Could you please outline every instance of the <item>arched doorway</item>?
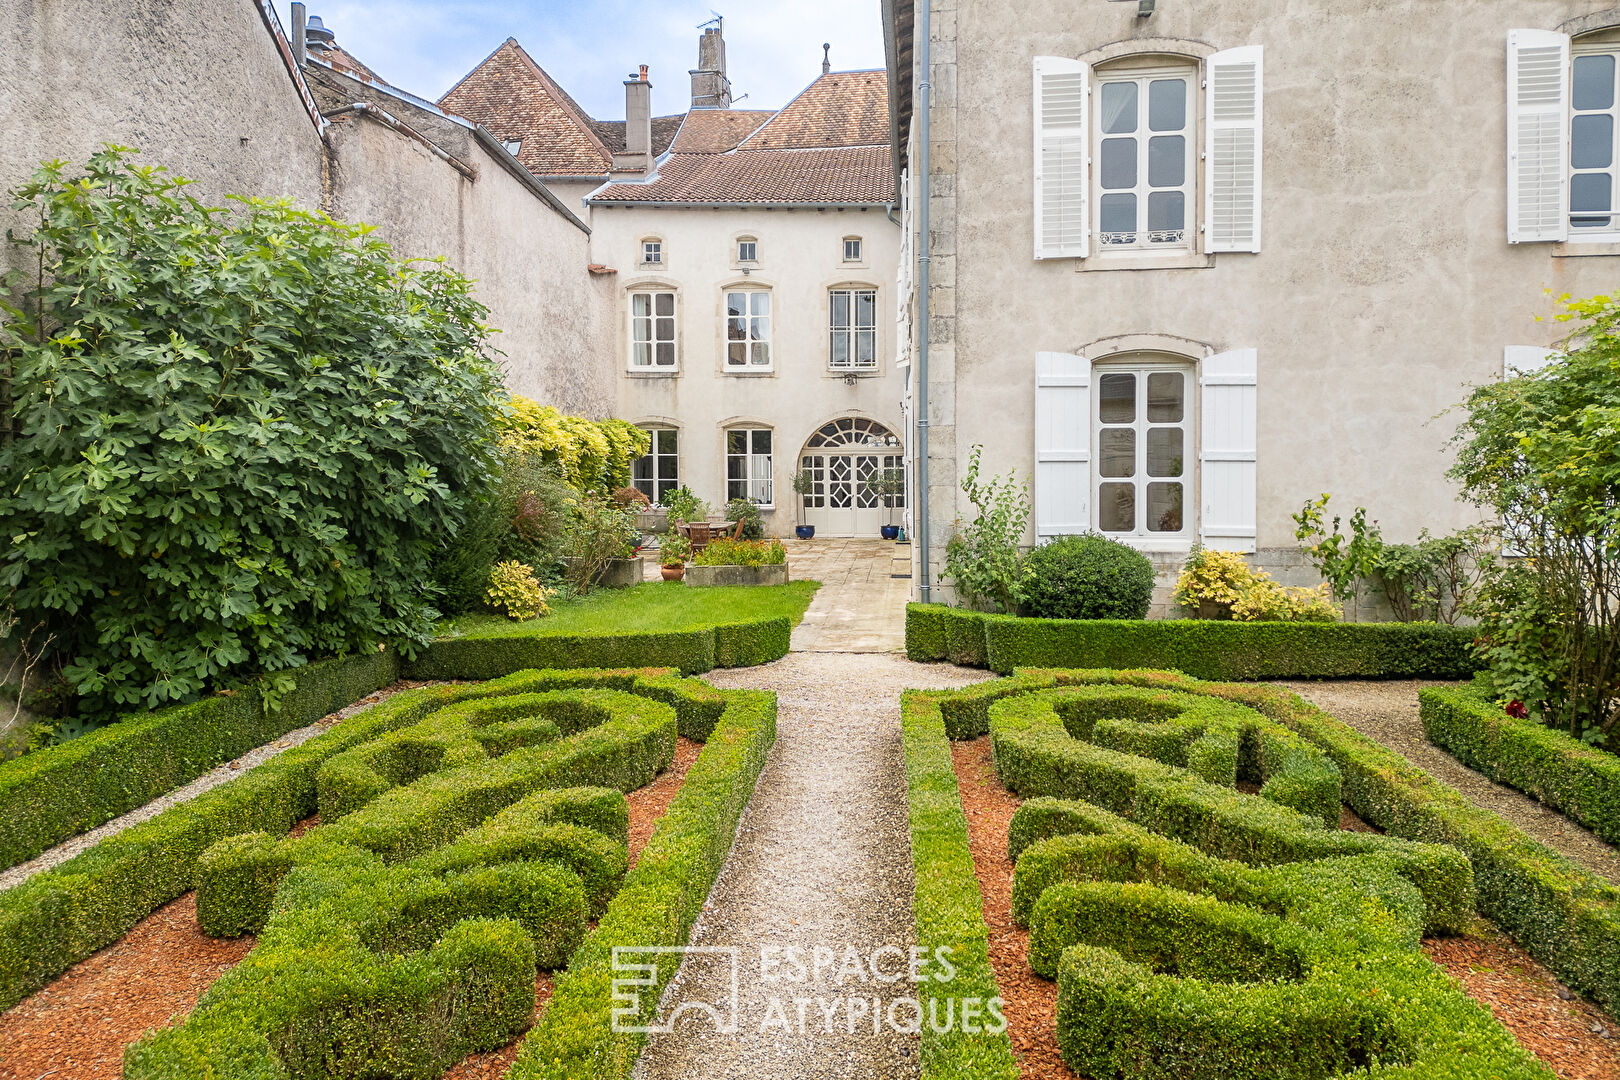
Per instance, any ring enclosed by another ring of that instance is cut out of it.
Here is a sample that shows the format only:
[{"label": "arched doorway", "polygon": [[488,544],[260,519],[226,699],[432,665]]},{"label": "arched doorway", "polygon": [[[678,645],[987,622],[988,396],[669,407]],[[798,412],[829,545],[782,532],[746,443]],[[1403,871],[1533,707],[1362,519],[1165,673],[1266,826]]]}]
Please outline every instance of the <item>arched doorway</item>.
[{"label": "arched doorway", "polygon": [[800,458],[800,468],[812,474],[811,491],[804,496],[805,524],[815,525],[819,534],[829,536],[877,536],[881,525],[901,519],[906,497],[904,489],[889,500],[867,489],[867,479],[890,470],[904,477],[905,466],[900,439],[880,422],[858,417],[847,417],[827,422],[810,437]]}]

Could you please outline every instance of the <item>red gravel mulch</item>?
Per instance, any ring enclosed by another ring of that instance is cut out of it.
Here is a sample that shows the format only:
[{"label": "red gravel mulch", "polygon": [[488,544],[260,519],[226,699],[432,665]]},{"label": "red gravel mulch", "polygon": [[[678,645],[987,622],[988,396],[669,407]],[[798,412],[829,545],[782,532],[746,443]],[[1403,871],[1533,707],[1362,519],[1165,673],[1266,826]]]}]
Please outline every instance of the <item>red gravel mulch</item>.
[{"label": "red gravel mulch", "polygon": [[[0,1017],[0,1080],[41,1080],[48,1075],[63,1080],[114,1080],[121,1076],[124,1047],[147,1031],[187,1015],[208,986],[250,951],[256,939],[213,940],[197,930],[194,894],[187,894],[148,916],[117,942],[95,954]],[[630,816],[630,856],[632,865],[683,782],[703,745],[681,738],[671,767],[646,787],[628,796]],[[501,1050],[472,1056],[446,1074],[446,1080],[480,1080],[503,1076],[515,1057],[519,1039]],[[538,1018],[552,992],[552,976],[542,973],[536,980]],[[314,817],[295,826],[294,835],[319,822]]]},{"label": "red gravel mulch", "polygon": [[1468,937],[1426,940],[1422,947],[1431,960],[1460,982],[1468,995],[1488,1007],[1517,1040],[1549,1066],[1563,1080],[1612,1080],[1620,1075],[1620,1025],[1592,1004],[1572,994],[1507,936],[1482,920]]},{"label": "red gravel mulch", "polygon": [[[1013,866],[1006,854],[1007,831],[1020,800],[1003,787],[994,769],[989,736],[952,744],[953,761],[968,825],[970,850],[979,882],[989,937],[991,963],[1003,998],[1009,1034],[1024,1080],[1050,1080],[1074,1077],[1059,1058],[1055,1037],[1056,984],[1033,974],[1027,963],[1028,933],[1014,926],[1010,913]],[[1424,941],[1426,955],[1459,981],[1467,994],[1491,1009],[1498,1020],[1563,1080],[1613,1080],[1620,1075],[1620,1025],[1595,1006],[1571,994],[1509,938],[1480,919],[1475,932],[1467,937]],[[1343,807],[1339,828],[1352,831],[1382,832]],[[1239,784],[1240,790],[1257,791],[1259,785]]]}]

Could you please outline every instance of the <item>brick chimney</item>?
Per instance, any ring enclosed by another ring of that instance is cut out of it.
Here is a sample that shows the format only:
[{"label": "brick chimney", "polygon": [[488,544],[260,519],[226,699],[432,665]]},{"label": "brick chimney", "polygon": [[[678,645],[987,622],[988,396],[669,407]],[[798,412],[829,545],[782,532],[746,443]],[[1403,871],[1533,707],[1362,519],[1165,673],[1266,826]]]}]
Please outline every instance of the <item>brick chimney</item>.
[{"label": "brick chimney", "polygon": [[700,38],[698,67],[690,72],[692,87],[691,107],[695,109],[728,109],[732,104],[731,87],[726,74],[726,58],[722,24],[705,30]]},{"label": "brick chimney", "polygon": [[626,122],[624,151],[613,155],[613,171],[618,172],[649,173],[653,163],[651,124],[651,85],[648,79],[648,65],[641,65],[639,73],[626,80]]}]

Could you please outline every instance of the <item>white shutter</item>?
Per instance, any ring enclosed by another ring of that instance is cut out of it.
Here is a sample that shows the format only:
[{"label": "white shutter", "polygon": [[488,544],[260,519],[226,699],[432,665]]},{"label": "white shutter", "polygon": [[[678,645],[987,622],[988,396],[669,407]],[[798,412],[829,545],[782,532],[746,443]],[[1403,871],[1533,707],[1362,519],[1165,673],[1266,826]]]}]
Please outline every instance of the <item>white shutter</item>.
[{"label": "white shutter", "polygon": [[1089,159],[1088,124],[1090,65],[1077,60],[1041,56],[1034,59],[1034,230],[1036,259],[1085,258],[1089,253]]},{"label": "white shutter", "polygon": [[1258,252],[1261,248],[1261,211],[1263,135],[1263,49],[1259,46],[1248,46],[1214,54],[1207,59],[1205,247],[1206,252]]},{"label": "white shutter", "polygon": [[1507,379],[1519,375],[1532,374],[1564,355],[1558,351],[1538,346],[1508,345],[1504,350],[1503,378]]},{"label": "white shutter", "polygon": [[1561,33],[1532,29],[1509,31],[1507,92],[1508,238],[1510,243],[1564,241],[1567,235],[1568,203],[1566,171],[1570,74],[1570,37]]},{"label": "white shutter", "polygon": [[1200,487],[1202,493],[1201,534],[1203,544],[1211,549],[1251,553],[1256,549],[1257,524],[1257,349],[1241,349],[1210,357],[1201,364]]},{"label": "white shutter", "polygon": [[1056,353],[1037,353],[1036,363],[1034,511],[1038,539],[1091,532],[1089,504],[1090,488],[1090,363],[1082,356]]}]

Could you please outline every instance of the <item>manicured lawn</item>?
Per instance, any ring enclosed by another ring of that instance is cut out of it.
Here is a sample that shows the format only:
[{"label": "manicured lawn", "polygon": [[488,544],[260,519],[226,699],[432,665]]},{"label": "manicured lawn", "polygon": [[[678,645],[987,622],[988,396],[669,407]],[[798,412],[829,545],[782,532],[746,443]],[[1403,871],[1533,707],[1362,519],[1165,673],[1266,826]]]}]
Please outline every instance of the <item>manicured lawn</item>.
[{"label": "manicured lawn", "polygon": [[532,636],[536,634],[577,634],[682,631],[725,622],[739,622],[785,615],[797,626],[820,583],[798,580],[784,586],[691,588],[678,582],[650,583],[626,590],[596,590],[580,601],[554,606],[552,614],[539,620],[516,622],[497,615],[467,615],[443,622],[439,627],[441,637]]}]

